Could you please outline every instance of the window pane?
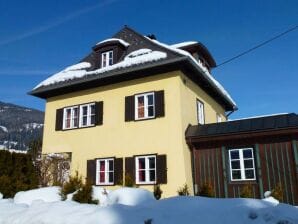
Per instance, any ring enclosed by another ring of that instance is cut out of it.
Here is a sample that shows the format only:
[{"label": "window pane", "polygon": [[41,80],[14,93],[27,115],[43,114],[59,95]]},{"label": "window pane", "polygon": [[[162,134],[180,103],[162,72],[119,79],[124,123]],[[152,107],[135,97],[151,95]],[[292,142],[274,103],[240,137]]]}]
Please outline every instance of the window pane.
[{"label": "window pane", "polygon": [[145,182],[145,170],[139,170],[139,181],[141,182]]},{"label": "window pane", "polygon": [[233,170],[232,172],[232,176],[234,180],[237,179],[241,179],[241,171],[239,170]]},{"label": "window pane", "polygon": [[244,160],[244,168],[253,168],[253,160],[251,159],[247,160]]},{"label": "window pane", "polygon": [[153,95],[147,95],[148,105],[153,105]]},{"label": "window pane", "polygon": [[254,175],[254,170],[245,170],[245,178],[248,179],[254,179],[255,178]]},{"label": "window pane", "polygon": [[149,173],[149,177],[150,175],[149,180],[151,181],[155,181],[155,170],[150,170]]},{"label": "window pane", "polygon": [[105,171],[105,161],[100,161],[100,171]]},{"label": "window pane", "polygon": [[77,117],[78,115],[78,108],[74,108],[73,111],[74,117]]},{"label": "window pane", "polygon": [[149,167],[150,169],[154,169],[155,167],[155,158],[154,157],[150,157],[149,160]]},{"label": "window pane", "polygon": [[87,115],[87,106],[83,106],[82,109],[82,115],[84,115],[82,116]]},{"label": "window pane", "polygon": [[240,169],[240,161],[232,161],[231,163],[232,169]]},{"label": "window pane", "polygon": [[148,109],[148,116],[154,116],[154,106],[149,106]]},{"label": "window pane", "polygon": [[113,171],[114,169],[114,161],[112,160],[110,160],[108,161],[109,165],[109,171]]},{"label": "window pane", "polygon": [[91,115],[95,114],[95,105],[94,104],[90,106],[91,108]]},{"label": "window pane", "polygon": [[73,126],[76,127],[78,126],[78,121],[77,117],[74,117],[73,120]]},{"label": "window pane", "polygon": [[109,172],[108,174],[109,178],[109,181],[107,182],[112,183],[114,182],[114,177],[113,172]]},{"label": "window pane", "polygon": [[105,181],[105,172],[100,172],[100,183],[104,183]]},{"label": "window pane", "polygon": [[144,98],[145,97],[141,96],[137,98],[138,100],[138,107],[143,107],[144,105]]},{"label": "window pane", "polygon": [[69,119],[71,118],[71,109],[67,109],[66,112],[66,118]]},{"label": "window pane", "polygon": [[82,118],[82,124],[83,126],[87,125],[87,117],[86,116]]},{"label": "window pane", "polygon": [[138,158],[139,165],[139,169],[145,169],[145,158],[140,158],[139,160]]},{"label": "window pane", "polygon": [[72,120],[68,119],[66,121],[66,128],[70,128],[71,126],[70,125],[71,121]]},{"label": "window pane", "polygon": [[234,151],[230,151],[230,155],[231,159],[239,159],[239,151],[237,150],[232,150]]},{"label": "window pane", "polygon": [[245,149],[247,150],[243,150],[243,158],[252,158],[252,150],[250,149]]}]

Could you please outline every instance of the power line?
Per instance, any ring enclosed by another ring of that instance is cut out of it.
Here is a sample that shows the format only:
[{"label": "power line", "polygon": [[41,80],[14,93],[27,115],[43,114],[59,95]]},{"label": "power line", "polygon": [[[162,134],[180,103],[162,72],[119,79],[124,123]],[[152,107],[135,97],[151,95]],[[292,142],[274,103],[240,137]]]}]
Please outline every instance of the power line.
[{"label": "power line", "polygon": [[267,44],[272,41],[277,39],[293,31],[298,28],[298,25],[295,26],[273,37],[257,45],[256,46],[249,49],[231,58],[221,63],[214,68],[218,68],[218,67],[228,63],[236,59],[253,51]]}]

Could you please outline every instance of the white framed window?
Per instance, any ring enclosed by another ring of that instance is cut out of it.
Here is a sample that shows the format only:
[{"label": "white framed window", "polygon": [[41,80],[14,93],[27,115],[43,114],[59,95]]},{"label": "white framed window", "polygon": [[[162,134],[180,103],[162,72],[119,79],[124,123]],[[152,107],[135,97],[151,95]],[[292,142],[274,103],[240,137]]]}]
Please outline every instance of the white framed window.
[{"label": "white framed window", "polygon": [[138,120],[152,118],[156,117],[155,116],[155,107],[154,92],[149,92],[151,93],[147,93],[135,95],[135,119]]},{"label": "white framed window", "polygon": [[148,156],[141,156],[135,157],[136,177],[136,183],[139,184],[155,184],[156,182],[156,157],[155,155],[152,155]]},{"label": "white framed window", "polygon": [[64,108],[63,113],[63,129],[68,129],[77,128],[78,126],[78,106],[72,106],[74,107],[70,107]]},{"label": "white framed window", "polygon": [[253,149],[254,148],[243,148],[241,149],[230,149],[229,151],[230,171],[231,180],[233,181],[252,180],[256,180],[254,156]]},{"label": "white framed window", "polygon": [[204,105],[201,101],[197,100],[197,116],[198,124],[204,124],[205,122],[204,107]]},{"label": "white framed window", "polygon": [[80,105],[80,127],[86,127],[95,125],[95,103],[89,103],[91,104]]},{"label": "white framed window", "polygon": [[217,123],[223,122],[222,121],[222,116],[221,118],[220,114],[216,114],[217,118]]},{"label": "white framed window", "polygon": [[108,51],[101,54],[101,68],[111,66],[113,63],[113,51]]},{"label": "white framed window", "polygon": [[96,184],[99,185],[113,185],[114,183],[114,159],[112,158],[108,158],[106,159],[97,159],[96,162]]}]

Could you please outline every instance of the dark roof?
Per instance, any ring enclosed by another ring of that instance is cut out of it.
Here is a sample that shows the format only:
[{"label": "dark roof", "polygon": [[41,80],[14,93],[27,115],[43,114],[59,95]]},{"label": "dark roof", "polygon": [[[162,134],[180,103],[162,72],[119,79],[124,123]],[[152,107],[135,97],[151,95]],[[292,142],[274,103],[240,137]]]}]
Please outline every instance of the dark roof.
[{"label": "dark roof", "polygon": [[267,116],[251,118],[231,121],[201,125],[189,126],[186,132],[186,138],[197,137],[204,137],[225,135],[230,134],[230,135],[235,134],[248,133],[253,132],[272,131],[284,129],[294,128],[298,128],[298,115],[294,113],[290,113],[288,114],[284,114]]},{"label": "dark roof", "polygon": [[[124,53],[119,60],[121,60],[130,53],[139,49],[146,48],[156,51],[166,52],[167,57],[159,60],[135,65],[125,68],[121,68],[112,70],[97,74],[93,74],[86,76],[52,84],[45,86],[41,86],[32,90],[29,94],[45,99],[51,97],[60,95],[72,92],[124,81],[130,80],[169,71],[181,70],[203,89],[208,93],[221,105],[228,111],[237,110],[236,106],[226,94],[207,78],[202,74],[202,70],[197,68],[193,61],[189,57],[180,54],[166,47],[164,47],[154,42],[126,26],[112,37],[121,39],[130,44],[128,47],[121,49]],[[92,65],[87,71],[92,71],[99,68],[98,52],[93,51],[80,62],[88,62]]]}]

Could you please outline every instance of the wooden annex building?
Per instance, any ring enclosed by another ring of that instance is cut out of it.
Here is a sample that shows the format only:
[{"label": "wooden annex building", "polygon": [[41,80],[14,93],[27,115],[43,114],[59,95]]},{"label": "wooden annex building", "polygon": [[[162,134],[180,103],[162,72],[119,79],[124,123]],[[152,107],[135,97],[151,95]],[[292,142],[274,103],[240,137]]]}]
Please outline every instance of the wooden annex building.
[{"label": "wooden annex building", "polygon": [[293,113],[291,114],[285,114],[260,117],[210,124],[189,126],[186,132],[186,140],[192,152],[192,161],[194,184],[195,192],[205,183],[209,183],[213,186],[216,197],[239,197],[240,193],[244,186],[248,185],[252,186],[253,192],[255,198],[264,198],[264,192],[274,189],[278,184],[282,186],[283,194],[283,202],[296,205],[298,204],[298,115]]}]

